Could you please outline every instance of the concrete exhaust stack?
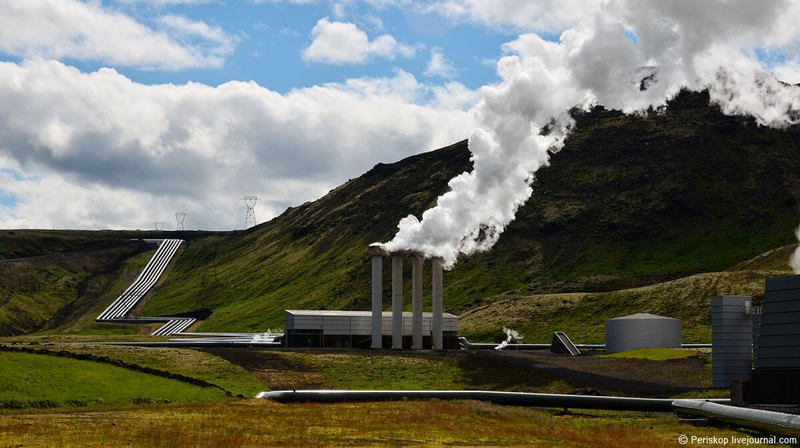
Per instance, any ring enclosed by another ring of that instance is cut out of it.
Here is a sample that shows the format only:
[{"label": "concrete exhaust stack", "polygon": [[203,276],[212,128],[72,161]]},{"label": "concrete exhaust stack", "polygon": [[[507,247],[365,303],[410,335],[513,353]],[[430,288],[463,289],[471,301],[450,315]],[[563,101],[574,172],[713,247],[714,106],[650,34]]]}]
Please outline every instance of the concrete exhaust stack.
[{"label": "concrete exhaust stack", "polygon": [[[392,310],[391,314],[392,340],[392,349],[402,349],[404,324],[403,319],[403,258],[411,258],[412,262],[412,349],[423,349],[423,283],[424,257],[419,252],[407,251],[387,252],[378,244],[369,245],[368,253],[371,257],[372,267],[372,332],[371,348],[382,349],[383,325],[382,317],[383,307],[382,286],[383,274],[382,269],[383,257],[392,257]],[[432,306],[431,331],[432,348],[436,350],[443,350],[443,344],[443,261],[439,258],[432,258]]]},{"label": "concrete exhaust stack", "polygon": [[423,348],[423,336],[422,332],[423,316],[423,303],[422,299],[423,289],[423,265],[424,261],[422,257],[413,257],[412,260],[412,349],[418,350]]},{"label": "concrete exhaust stack", "polygon": [[392,257],[392,349],[399,350],[403,348],[403,318],[402,314],[403,308],[403,257],[394,255]]},{"label": "concrete exhaust stack", "polygon": [[378,349],[382,349],[382,311],[383,307],[382,292],[382,259],[385,252],[378,246],[373,245],[369,247],[369,254],[371,255],[372,271],[372,282],[371,286],[372,298],[372,321],[371,348]]}]

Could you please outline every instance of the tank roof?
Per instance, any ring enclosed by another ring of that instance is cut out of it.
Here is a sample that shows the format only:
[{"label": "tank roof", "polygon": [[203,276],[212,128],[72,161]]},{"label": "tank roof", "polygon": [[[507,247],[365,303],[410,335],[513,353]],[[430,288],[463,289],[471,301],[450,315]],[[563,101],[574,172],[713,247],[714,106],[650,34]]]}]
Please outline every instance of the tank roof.
[{"label": "tank roof", "polygon": [[665,320],[680,320],[671,317],[661,316],[649,313],[638,313],[609,319],[607,320],[638,319],[644,319]]}]

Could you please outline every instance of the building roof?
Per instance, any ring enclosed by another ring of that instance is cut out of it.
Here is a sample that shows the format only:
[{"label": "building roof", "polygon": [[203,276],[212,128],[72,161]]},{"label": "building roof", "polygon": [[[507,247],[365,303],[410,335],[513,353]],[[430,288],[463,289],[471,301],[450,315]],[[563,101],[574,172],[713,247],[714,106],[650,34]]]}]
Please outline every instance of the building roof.
[{"label": "building roof", "polygon": [[[355,311],[333,310],[290,310],[288,309],[284,311],[295,316],[321,316],[356,317],[370,317],[373,313],[370,311]],[[450,313],[443,313],[443,318],[456,318],[458,317]],[[382,317],[391,317],[392,313],[391,311],[382,311]],[[411,317],[413,312],[405,311],[402,313],[404,317]],[[423,312],[423,317],[432,317],[432,312]]]}]

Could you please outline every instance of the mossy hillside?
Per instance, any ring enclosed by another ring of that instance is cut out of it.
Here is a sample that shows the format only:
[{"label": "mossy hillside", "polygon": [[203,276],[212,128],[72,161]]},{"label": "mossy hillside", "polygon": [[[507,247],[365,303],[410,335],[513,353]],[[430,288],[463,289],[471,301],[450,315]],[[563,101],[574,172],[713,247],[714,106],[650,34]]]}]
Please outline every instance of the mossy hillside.
[{"label": "mossy hillside", "polygon": [[[136,255],[148,250],[148,246],[140,242],[128,242],[128,244],[118,245],[103,249],[79,251],[66,254],[49,254],[26,260],[0,263],[0,336],[10,336],[55,328],[67,322],[72,326],[89,311],[102,311],[103,305],[107,305],[131,283],[131,270],[140,269],[149,257]],[[93,320],[95,315],[83,320]],[[137,263],[125,262],[130,259]]]},{"label": "mossy hillside", "polygon": [[[538,171],[532,196],[491,251],[463,258],[445,277],[445,308],[456,313],[479,307],[487,297],[523,288],[533,293],[600,292],[642,286],[697,273],[719,271],[761,253],[792,242],[798,219],[797,199],[800,194],[799,128],[775,129],[760,127],[745,118],[725,116],[708,103],[708,95],[684,93],[665,110],[634,117],[599,108],[577,117],[577,124],[563,150],[553,155],[550,165]],[[455,145],[390,164],[380,164],[367,173],[340,186],[321,199],[287,210],[284,214],[245,233],[192,241],[158,294],[144,308],[145,315],[193,313],[209,315],[200,330],[264,330],[282,326],[286,308],[369,309],[369,262],[365,248],[369,243],[391,239],[399,219],[410,213],[420,216],[447,187],[448,179],[471,168],[465,141]],[[410,266],[406,266],[406,296],[410,295]],[[386,297],[389,289],[389,269],[384,269]]]},{"label": "mossy hillside", "polygon": [[682,338],[685,343],[711,343],[711,295],[751,295],[756,301],[763,297],[765,279],[770,276],[785,275],[787,271],[732,271],[726,272],[697,274],[663,283],[616,291],[545,294],[532,293],[525,289],[513,291],[488,298],[479,306],[465,311],[459,317],[459,334],[473,341],[498,342],[506,338],[500,328],[509,327],[521,332],[525,343],[550,343],[554,331],[565,331],[573,342],[580,344],[603,344],[605,339],[605,320],[633,313],[645,312],[682,319]]}]

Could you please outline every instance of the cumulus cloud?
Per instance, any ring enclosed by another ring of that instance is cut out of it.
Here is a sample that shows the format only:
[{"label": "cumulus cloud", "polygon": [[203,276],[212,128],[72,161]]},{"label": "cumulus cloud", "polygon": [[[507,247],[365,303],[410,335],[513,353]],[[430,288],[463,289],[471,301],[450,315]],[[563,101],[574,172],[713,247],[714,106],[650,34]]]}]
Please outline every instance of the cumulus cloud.
[{"label": "cumulus cloud", "polygon": [[602,0],[540,0],[536,1],[522,0],[438,0],[419,6],[425,11],[438,13],[455,21],[468,21],[495,28],[508,28],[529,31],[558,33],[572,26],[584,18],[591,15],[600,7]]},{"label": "cumulus cloud", "polygon": [[430,77],[437,76],[448,79],[456,77],[458,73],[457,69],[451,61],[445,58],[441,48],[437,47],[433,47],[431,50],[431,57],[424,73],[425,75]]},{"label": "cumulus cloud", "polygon": [[[166,30],[156,31],[123,14],[106,9],[98,2],[85,3],[77,0],[27,0],[0,2],[0,51],[23,58],[67,58],[86,61],[93,61],[140,68],[179,69],[199,67],[220,67],[224,62],[225,56],[232,52],[232,41],[220,30],[198,22],[175,16],[165,18]],[[193,34],[196,39],[189,39],[184,42],[177,40],[170,34],[170,30]]]},{"label": "cumulus cloud", "polygon": [[326,17],[319,20],[311,32],[312,42],[307,48],[303,50],[302,56],[305,61],[331,64],[335,65],[352,64],[364,64],[372,57],[379,57],[393,59],[399,54],[404,57],[412,57],[415,53],[415,48],[398,42],[390,34],[383,34],[370,41],[366,33],[358,28],[355,24],[335,21],[331,22]]},{"label": "cumulus cloud", "polygon": [[[399,222],[396,236],[383,246],[388,250],[409,249],[444,259],[446,267],[451,267],[460,255],[490,249],[532,191],[530,185],[537,169],[547,164],[550,152],[560,149],[573,121],[567,112],[574,107],[586,109],[597,103],[629,113],[663,105],[682,88],[709,90],[711,101],[719,105],[724,113],[752,115],[760,125],[780,127],[800,122],[800,89],[785,85],[767,72],[755,53],[764,47],[787,54],[798,45],[799,32],[787,19],[787,12],[798,12],[798,2],[778,1],[766,4],[743,1],[710,0],[699,3],[693,1],[625,0],[588,3],[583,8],[569,8],[569,2],[543,2],[527,7],[528,2],[470,0],[457,4],[443,3],[454,14],[471,14],[481,20],[548,30],[553,24],[570,24],[554,43],[535,33],[525,34],[504,46],[506,55],[496,64],[502,83],[481,88],[482,100],[475,109],[479,125],[468,139],[475,170],[450,180],[450,191],[440,197],[435,208],[425,211],[420,219],[410,215]],[[519,6],[522,19],[508,15],[510,6]]]},{"label": "cumulus cloud", "polygon": [[348,178],[360,175],[379,160],[391,161],[464,138],[475,123],[468,112],[435,104],[433,87],[419,82],[409,73],[399,72],[392,78],[359,79],[278,93],[251,82],[229,82],[216,87],[193,83],[182,85],[145,85],[134,82],[108,67],[88,74],[57,61],[31,60],[20,63],[0,63],[0,165],[25,174],[38,173],[37,179],[3,181],[3,189],[19,199],[13,213],[0,217],[0,227],[36,226],[140,228],[155,219],[172,223],[172,213],[177,210],[188,212],[187,228],[240,228],[243,209],[239,197],[250,193],[261,197],[256,214],[262,222],[291,205],[316,198]]}]

